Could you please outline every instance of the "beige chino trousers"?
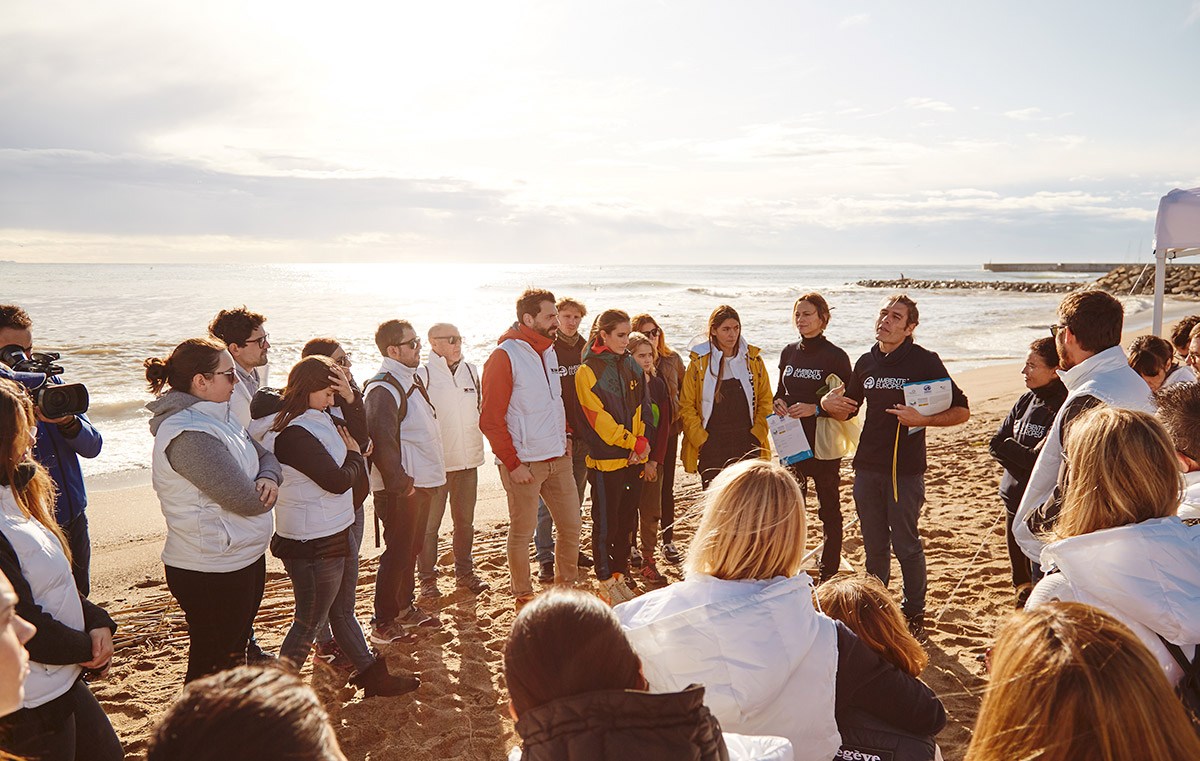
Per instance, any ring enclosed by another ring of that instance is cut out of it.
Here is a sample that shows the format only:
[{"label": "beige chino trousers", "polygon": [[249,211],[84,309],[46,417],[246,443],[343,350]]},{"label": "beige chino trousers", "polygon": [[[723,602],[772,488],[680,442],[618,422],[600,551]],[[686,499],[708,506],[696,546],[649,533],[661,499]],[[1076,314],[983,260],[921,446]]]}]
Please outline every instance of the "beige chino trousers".
[{"label": "beige chino trousers", "polygon": [[545,502],[553,520],[555,535],[555,584],[574,584],[578,577],[578,561],[581,525],[581,510],[571,457],[565,455],[550,461],[525,463],[533,475],[533,482],[526,484],[515,484],[507,468],[502,464],[498,466],[502,484],[506,492],[510,522],[507,540],[507,555],[510,574],[512,595],[517,596],[533,592],[530,564],[530,547],[536,527],[539,497]]}]

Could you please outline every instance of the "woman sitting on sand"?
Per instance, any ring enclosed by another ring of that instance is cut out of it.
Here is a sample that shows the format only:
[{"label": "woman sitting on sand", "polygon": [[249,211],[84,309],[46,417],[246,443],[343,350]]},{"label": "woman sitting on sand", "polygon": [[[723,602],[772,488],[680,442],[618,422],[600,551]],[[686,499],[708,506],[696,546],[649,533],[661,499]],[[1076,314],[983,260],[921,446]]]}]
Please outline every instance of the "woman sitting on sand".
[{"label": "woman sitting on sand", "polygon": [[1032,342],[1021,372],[1028,391],[1019,398],[990,441],[989,452],[1005,469],[998,491],[1006,511],[1006,539],[1017,609],[1023,607],[1033,589],[1033,566],[1019,545],[1013,533],[1013,523],[1044,440],[1068,393],[1066,387],[1057,374],[1060,361],[1054,337],[1043,337]]},{"label": "woman sitting on sand", "polygon": [[678,692],[661,694],[649,693],[640,663],[611,611],[595,597],[575,590],[553,590],[530,603],[518,615],[504,649],[505,678],[510,695],[509,709],[523,743],[509,754],[511,761],[623,761],[630,759],[667,759],[787,761],[793,758],[788,741],[775,737],[743,737],[725,733],[704,704],[704,686],[694,684]]},{"label": "woman sitting on sand", "polygon": [[[866,573],[838,575],[817,587],[816,594],[821,611],[832,618],[845,624],[868,647],[897,668],[917,679],[929,661],[922,646],[910,632],[900,607],[878,578]],[[871,749],[891,751],[894,761],[930,761],[941,756],[932,737],[910,734],[903,729],[886,723],[863,711],[855,710],[838,717],[838,727],[842,737],[842,752],[839,758],[851,758],[854,751],[867,752]]]},{"label": "woman sitting on sand", "polygon": [[336,424],[328,411],[335,398],[335,379],[344,383],[344,376],[329,357],[317,355],[304,358],[291,369],[280,407],[265,441],[282,464],[284,477],[275,509],[277,529],[271,543],[272,554],[281,559],[292,583],[295,600],[295,616],[279,652],[297,671],[306,661],[320,625],[328,618],[335,639],[357,673],[350,682],[364,688],[367,696],[404,694],[420,684],[414,677],[391,676],[384,660],[373,656],[355,614],[356,564],[354,486],[361,482],[367,466],[356,440],[345,427]]},{"label": "woman sitting on sand", "polygon": [[786,469],[766,461],[754,460],[731,465],[716,478],[705,496],[702,519],[685,561],[687,580],[647,594],[614,609],[642,662],[647,681],[655,690],[679,690],[697,682],[707,686],[707,703],[724,729],[734,732],[783,736],[791,741],[798,759],[833,759],[841,743],[837,721],[857,709],[918,735],[934,735],[944,726],[947,714],[929,687],[879,657],[845,626],[815,611],[811,578],[800,570],[805,548],[805,519],[799,485]]},{"label": "woman sitting on sand", "polygon": [[965,761],[1013,761],[1017,759],[1044,761],[1192,761],[1200,757],[1200,742],[1183,707],[1140,639],[1113,617],[1091,606],[1075,603],[1055,603],[1014,615],[999,630],[994,648],[989,652],[990,676]]},{"label": "woman sitting on sand", "polygon": [[276,457],[251,438],[230,411],[229,404],[237,379],[232,357],[223,345],[206,338],[184,340],[167,359],[153,358],[145,360],[145,373],[151,393],[159,394],[168,384],[171,388],[146,406],[153,414],[149,427],[154,436],[152,479],[168,528],[162,556],[168,588],[183,610],[188,625],[189,649],[185,682],[244,663],[251,626],[259,608],[265,585],[265,554],[274,524],[270,513],[283,475]]},{"label": "woman sitting on sand", "polygon": [[718,473],[730,463],[754,457],[766,458],[770,456],[766,418],[772,411],[772,397],[768,376],[758,348],[747,344],[741,335],[741,322],[737,312],[731,306],[721,305],[711,313],[708,323],[708,341],[693,348],[681,391],[680,410],[684,437],[683,454],[685,469],[692,473],[699,472],[703,487],[707,488]]},{"label": "woman sitting on sand", "polygon": [[632,534],[636,531],[643,464],[649,456],[650,444],[645,435],[649,409],[649,399],[644,373],[627,351],[631,326],[628,316],[624,311],[609,309],[597,316],[575,377],[575,384],[583,418],[587,424],[582,433],[588,445],[587,466],[592,492],[593,543],[596,575],[600,582],[600,596],[611,605],[633,598],[633,594],[626,582]]},{"label": "woman sitting on sand", "polygon": [[[73,578],[67,541],[54,516],[54,486],[48,471],[31,457],[37,422],[32,402],[20,384],[0,378],[0,570],[7,582],[0,591],[0,669],[0,689],[4,694],[0,715],[13,712],[0,723],[0,748],[17,756],[44,761],[72,761],[85,758],[100,761],[116,761],[124,757],[123,749],[105,713],[82,677],[86,668],[96,677],[106,675],[113,652],[112,635],[117,626],[106,612],[80,595]],[[21,651],[21,642],[27,645],[28,657]]]},{"label": "woman sitting on sand", "polygon": [[673,541],[673,531],[675,518],[674,481],[681,429],[680,396],[685,369],[683,359],[667,342],[665,332],[650,314],[643,313],[633,317],[631,323],[635,331],[644,334],[654,342],[657,358],[655,362],[657,376],[663,379],[667,389],[672,413],[664,457],[661,468],[660,507],[661,541],[664,558],[668,563],[677,564],[683,560]]},{"label": "woman sitting on sand", "polygon": [[1175,684],[1183,674],[1177,658],[1194,659],[1200,638],[1200,532],[1184,525],[1176,514],[1183,486],[1174,449],[1167,432],[1154,416],[1140,412],[1101,406],[1077,418],[1067,433],[1066,460],[1069,478],[1053,534],[1058,539],[1042,550],[1042,564],[1056,569],[1037,584],[1027,606],[1031,609],[1050,600],[1078,601],[1094,605],[1118,618],[1139,636]]},{"label": "woman sitting on sand", "polygon": [[282,669],[242,666],[192,682],[160,719],[149,741],[146,761],[266,761],[302,758],[306,761],[345,761],[328,716],[317,695],[293,674]]},{"label": "woman sitting on sand", "polygon": [[817,446],[817,417],[823,413],[820,406],[821,397],[829,390],[849,383],[853,371],[847,353],[827,339],[824,334],[832,315],[826,300],[818,293],[806,293],[797,299],[793,307],[793,321],[801,339],[786,346],[781,353],[779,362],[780,374],[773,404],[774,412],[780,416],[799,419],[814,456],[787,466],[803,486],[811,476],[816,491],[823,534],[823,546],[820,561],[819,580],[824,581],[837,573],[840,566],[843,524],[839,498],[841,457],[823,460]]}]

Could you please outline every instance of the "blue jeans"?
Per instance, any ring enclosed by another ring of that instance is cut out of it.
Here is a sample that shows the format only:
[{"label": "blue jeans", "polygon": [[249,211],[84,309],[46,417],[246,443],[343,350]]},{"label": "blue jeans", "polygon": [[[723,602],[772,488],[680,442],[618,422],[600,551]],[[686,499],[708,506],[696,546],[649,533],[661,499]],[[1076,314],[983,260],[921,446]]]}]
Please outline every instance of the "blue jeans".
[{"label": "blue jeans", "polygon": [[892,474],[883,472],[856,470],[853,488],[853,495],[862,533],[866,560],[866,570],[887,585],[890,577],[890,559],[893,551],[900,565],[903,587],[902,609],[907,617],[924,613],[927,583],[926,562],[918,525],[921,510],[924,503],[924,474],[897,475],[896,480],[896,495],[893,494]]},{"label": "blue jeans", "polygon": [[[536,552],[536,559],[539,565],[547,562],[554,563],[554,553],[553,520],[543,500],[539,503],[534,541]],[[572,473],[577,486],[580,505],[583,504],[585,491],[589,481],[586,458],[590,450],[586,442],[576,437],[572,443]]]},{"label": "blue jeans", "polygon": [[436,578],[437,543],[438,533],[448,501],[450,506],[453,527],[452,542],[456,576],[463,577],[473,573],[472,549],[474,528],[473,524],[477,493],[478,473],[477,468],[446,472],[447,483],[432,490],[431,501],[423,546],[418,561],[418,578],[424,580]]},{"label": "blue jeans", "polygon": [[[355,508],[355,520],[350,529],[350,555],[346,557],[346,564],[343,575],[342,588],[341,592],[353,601],[355,597],[358,575],[361,544],[364,532],[365,509],[360,505]],[[317,626],[316,643],[325,644],[335,639],[327,617]]]},{"label": "blue jeans", "polygon": [[360,673],[374,662],[361,628],[354,614],[355,598],[352,587],[349,596],[344,590],[348,567],[357,565],[353,556],[282,559],[283,564],[292,582],[295,601],[294,619],[280,649],[280,658],[288,658],[299,668],[307,658],[319,627],[326,618],[341,649]]}]

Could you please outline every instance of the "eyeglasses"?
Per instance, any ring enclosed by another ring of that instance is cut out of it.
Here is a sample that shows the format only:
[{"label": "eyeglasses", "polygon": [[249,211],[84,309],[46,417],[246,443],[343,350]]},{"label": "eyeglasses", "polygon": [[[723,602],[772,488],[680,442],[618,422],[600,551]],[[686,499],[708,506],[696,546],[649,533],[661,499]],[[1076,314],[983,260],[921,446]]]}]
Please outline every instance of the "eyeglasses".
[{"label": "eyeglasses", "polygon": [[1068,326],[1061,324],[1053,324],[1049,326],[1049,330],[1052,337],[1057,337],[1058,333],[1062,330]]},{"label": "eyeglasses", "polygon": [[252,339],[248,339],[244,345],[248,346],[249,344],[253,343],[257,343],[260,348],[265,348],[269,338],[269,334],[265,332],[261,337]]},{"label": "eyeglasses", "polygon": [[422,343],[419,337],[414,337],[414,338],[395,344],[397,346],[409,346],[414,349],[419,348],[422,344]]},{"label": "eyeglasses", "polygon": [[352,352],[345,352],[343,356],[333,361],[336,363],[336,364],[344,368],[349,368],[352,364],[351,360]]},{"label": "eyeglasses", "polygon": [[643,331],[644,335],[645,335],[651,338],[657,338],[661,332],[659,327],[655,327],[655,328],[648,330]]},{"label": "eyeglasses", "polygon": [[462,337],[458,335],[452,335],[448,336],[435,336],[431,337],[431,340],[446,340],[449,344],[454,345],[460,344],[462,341]]},{"label": "eyeglasses", "polygon": [[238,382],[237,374],[235,369],[232,368],[226,371],[214,371],[212,374],[214,377],[218,375],[224,376],[228,379],[230,383],[235,384]]}]

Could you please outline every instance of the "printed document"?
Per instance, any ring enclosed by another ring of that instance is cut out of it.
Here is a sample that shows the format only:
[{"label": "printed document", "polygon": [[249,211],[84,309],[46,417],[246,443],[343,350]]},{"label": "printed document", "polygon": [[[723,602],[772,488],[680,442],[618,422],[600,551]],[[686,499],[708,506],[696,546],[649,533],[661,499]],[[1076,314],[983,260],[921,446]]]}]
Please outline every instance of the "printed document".
[{"label": "printed document", "polygon": [[774,446],[779,456],[781,465],[789,465],[814,456],[799,419],[790,417],[782,417],[777,414],[771,414],[766,419]]},{"label": "printed document", "polygon": [[[948,378],[936,380],[910,383],[903,386],[905,405],[914,408],[923,415],[930,416],[948,410],[951,404],[952,396],[952,381]],[[922,426],[908,429],[910,435],[923,429]]]}]

